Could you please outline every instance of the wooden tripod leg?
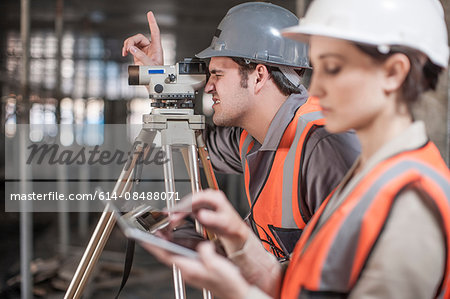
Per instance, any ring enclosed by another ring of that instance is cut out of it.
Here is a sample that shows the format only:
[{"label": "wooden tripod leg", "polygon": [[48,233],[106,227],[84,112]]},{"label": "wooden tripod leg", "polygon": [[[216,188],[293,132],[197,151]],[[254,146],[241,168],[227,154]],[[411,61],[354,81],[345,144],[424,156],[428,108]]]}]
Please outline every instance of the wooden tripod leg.
[{"label": "wooden tripod leg", "polygon": [[209,188],[216,190],[218,190],[219,189],[217,181],[211,163],[209,154],[201,133],[199,133],[196,137],[199,156],[202,163],[205,174]]},{"label": "wooden tripod leg", "polygon": [[181,152],[186,169],[188,173],[189,178],[191,178],[191,173],[189,165],[189,153],[188,148],[182,147],[184,148],[180,148],[180,152]]}]

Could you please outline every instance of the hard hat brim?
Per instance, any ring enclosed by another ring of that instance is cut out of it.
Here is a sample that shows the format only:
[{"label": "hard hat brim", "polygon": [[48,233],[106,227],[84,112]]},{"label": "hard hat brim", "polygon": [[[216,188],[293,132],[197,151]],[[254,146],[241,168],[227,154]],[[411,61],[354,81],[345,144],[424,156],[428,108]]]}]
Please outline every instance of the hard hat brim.
[{"label": "hard hat brim", "polygon": [[[283,63],[279,63],[267,60],[256,59],[255,57],[246,56],[241,54],[241,53],[226,49],[219,50],[211,49],[210,47],[205,49],[194,56],[200,59],[206,59],[214,57],[235,57],[240,58],[247,59],[252,62],[256,63],[260,63],[274,66],[287,65]],[[299,65],[295,65],[291,64],[290,66],[295,68],[302,69],[302,68],[307,69],[311,69],[308,61],[304,61]]]},{"label": "hard hat brim", "polygon": [[224,49],[219,51],[209,48],[207,48],[195,55],[197,58],[204,59],[214,57],[232,57],[239,56],[238,53],[235,53],[232,51]]},{"label": "hard hat brim", "polygon": [[[342,30],[332,28],[328,26],[312,25],[297,25],[281,30],[281,35],[287,38],[309,44],[309,40],[311,36],[320,36],[345,40],[352,42],[356,42],[374,46],[387,45],[393,45],[398,44],[395,37],[390,38],[390,35],[387,33],[382,44],[379,39],[379,38],[367,35],[363,36],[356,34],[352,34],[352,32],[342,32]],[[423,52],[428,56],[433,63],[446,69],[448,65],[448,57],[449,47],[441,50],[447,53],[444,55],[439,55],[438,53],[434,53],[429,47],[421,46],[411,43],[403,42],[403,45],[411,47]]]}]

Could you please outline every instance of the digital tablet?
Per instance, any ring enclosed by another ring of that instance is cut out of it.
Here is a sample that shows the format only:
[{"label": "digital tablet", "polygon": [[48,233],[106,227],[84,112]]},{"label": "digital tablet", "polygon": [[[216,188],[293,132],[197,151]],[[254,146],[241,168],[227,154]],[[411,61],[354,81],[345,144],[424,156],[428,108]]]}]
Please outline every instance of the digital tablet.
[{"label": "digital tablet", "polygon": [[189,230],[190,237],[179,237],[168,240],[157,235],[157,233],[167,228],[169,223],[167,215],[166,215],[151,208],[153,207],[147,205],[143,205],[126,208],[124,213],[124,208],[119,201],[108,201],[106,204],[111,212],[113,212],[121,229],[126,237],[164,249],[172,253],[185,256],[191,258],[198,258],[198,254],[194,249],[197,244],[202,240],[201,236],[197,234],[192,237],[195,233],[195,229]]}]

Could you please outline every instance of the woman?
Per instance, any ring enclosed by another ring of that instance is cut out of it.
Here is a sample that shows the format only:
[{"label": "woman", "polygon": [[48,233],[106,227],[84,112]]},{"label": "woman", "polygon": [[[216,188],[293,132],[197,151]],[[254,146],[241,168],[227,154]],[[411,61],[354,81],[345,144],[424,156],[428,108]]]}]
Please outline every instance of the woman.
[{"label": "woman", "polygon": [[[310,56],[314,69],[310,90],[311,95],[318,97],[326,120],[326,128],[333,134],[354,128],[362,146],[361,156],[337,188],[322,205],[305,230],[295,249],[285,275],[279,265],[265,255],[252,235],[240,222],[221,194],[212,192],[195,194],[192,201],[194,214],[201,223],[220,235],[230,258],[237,267],[216,255],[209,245],[199,247],[200,260],[190,260],[180,257],[168,256],[149,247],[162,260],[179,265],[186,280],[198,286],[207,287],[222,298],[264,297],[304,298],[450,298],[449,272],[450,267],[450,173],[434,144],[428,140],[423,123],[413,121],[411,106],[423,92],[436,87],[438,75],[448,64],[447,34],[441,4],[436,0],[314,0],[300,25],[286,30],[283,35],[310,43]],[[237,225],[242,233],[236,236]]]}]

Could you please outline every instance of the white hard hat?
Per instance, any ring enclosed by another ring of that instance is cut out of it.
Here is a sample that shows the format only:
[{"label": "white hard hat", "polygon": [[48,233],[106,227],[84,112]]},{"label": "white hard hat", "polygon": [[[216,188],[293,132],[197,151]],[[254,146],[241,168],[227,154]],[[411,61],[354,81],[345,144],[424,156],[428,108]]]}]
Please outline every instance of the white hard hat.
[{"label": "white hard hat", "polygon": [[435,64],[445,68],[448,67],[449,51],[446,26],[442,7],[439,0],[313,0],[304,18],[299,21],[299,25],[285,29],[281,32],[286,37],[305,42],[310,35],[319,35],[379,46],[380,50],[393,45],[405,46],[422,51]]}]

